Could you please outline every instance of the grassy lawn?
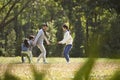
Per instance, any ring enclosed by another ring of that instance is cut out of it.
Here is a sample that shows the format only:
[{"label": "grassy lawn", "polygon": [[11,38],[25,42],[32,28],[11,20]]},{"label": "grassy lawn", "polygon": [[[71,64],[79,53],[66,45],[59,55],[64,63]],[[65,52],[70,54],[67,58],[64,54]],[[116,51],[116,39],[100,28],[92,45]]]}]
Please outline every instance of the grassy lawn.
[{"label": "grassy lawn", "polygon": [[[33,73],[32,70],[33,66],[34,68],[38,73],[42,73],[45,74],[44,79],[45,80],[73,80],[74,77],[76,72],[83,66],[87,59],[88,58],[71,58],[71,61],[68,65],[66,62],[64,58],[57,58],[51,57],[53,58],[47,58],[48,64],[43,64],[41,59],[40,63],[36,63],[36,59],[38,59],[34,57],[33,60],[34,61],[30,64],[26,62],[27,63],[21,63],[21,58],[19,57],[0,57],[0,80],[1,80],[5,77],[4,76],[5,71],[7,71],[11,74],[15,75],[17,77],[21,80],[36,80],[38,79],[34,79]],[[105,80],[109,79],[113,75],[116,70],[120,70],[120,59],[112,59],[100,58],[96,60],[96,62],[93,67],[90,75],[90,80]]]}]

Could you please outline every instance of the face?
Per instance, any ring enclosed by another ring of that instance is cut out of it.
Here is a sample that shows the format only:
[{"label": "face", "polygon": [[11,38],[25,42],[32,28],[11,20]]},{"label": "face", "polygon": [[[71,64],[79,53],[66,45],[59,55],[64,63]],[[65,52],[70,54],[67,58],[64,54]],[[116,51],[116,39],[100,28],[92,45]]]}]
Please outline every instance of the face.
[{"label": "face", "polygon": [[46,32],[48,28],[47,26],[43,26],[43,28]]},{"label": "face", "polygon": [[62,27],[63,31],[66,31],[66,28]]}]

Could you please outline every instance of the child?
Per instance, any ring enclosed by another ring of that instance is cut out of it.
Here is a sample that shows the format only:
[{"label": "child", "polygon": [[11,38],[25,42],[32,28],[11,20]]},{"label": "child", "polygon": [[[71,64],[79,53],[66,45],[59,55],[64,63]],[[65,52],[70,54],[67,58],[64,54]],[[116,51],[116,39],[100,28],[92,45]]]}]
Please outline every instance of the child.
[{"label": "child", "polygon": [[34,44],[33,46],[34,36],[32,35],[29,36],[29,42],[28,40],[30,47],[29,45],[30,57],[31,62],[32,60],[32,51]]},{"label": "child", "polygon": [[68,64],[69,62],[69,53],[72,47],[73,38],[72,37],[70,34],[70,32],[67,25],[63,25],[62,28],[64,32],[64,36],[63,40],[59,41],[58,44],[66,44],[65,48],[64,49],[64,56]]},{"label": "child", "polygon": [[25,39],[21,46],[21,57],[23,64],[25,62],[26,56],[28,58],[29,62],[30,64],[32,60],[32,46],[33,48],[32,43],[34,39],[34,37],[32,36],[30,36],[29,39]]}]

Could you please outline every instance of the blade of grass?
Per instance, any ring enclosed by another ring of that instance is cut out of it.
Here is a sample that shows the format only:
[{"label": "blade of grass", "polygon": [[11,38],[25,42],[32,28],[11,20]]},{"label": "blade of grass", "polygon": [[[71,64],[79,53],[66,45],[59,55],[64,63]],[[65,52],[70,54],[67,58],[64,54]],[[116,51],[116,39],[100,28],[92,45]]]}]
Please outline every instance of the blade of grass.
[{"label": "blade of grass", "polygon": [[89,58],[91,59],[88,59],[84,65],[83,64],[82,68],[79,69],[75,75],[74,79],[72,80],[89,80],[90,74],[95,62],[95,59],[93,58]]},{"label": "blade of grass", "polygon": [[9,64],[7,67],[6,71],[5,71],[3,80],[20,80],[20,78],[12,74],[10,70],[11,70],[12,66]]},{"label": "blade of grass", "polygon": [[120,80],[120,71],[116,71],[116,72],[112,77],[110,80]]}]

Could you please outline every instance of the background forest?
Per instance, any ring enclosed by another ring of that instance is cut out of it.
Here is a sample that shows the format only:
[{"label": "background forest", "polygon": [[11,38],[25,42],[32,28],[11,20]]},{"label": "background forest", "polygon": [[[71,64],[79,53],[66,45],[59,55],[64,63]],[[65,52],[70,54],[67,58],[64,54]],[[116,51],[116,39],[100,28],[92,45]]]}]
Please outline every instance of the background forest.
[{"label": "background forest", "polygon": [[[63,33],[61,27],[64,23],[68,25],[70,29],[72,37],[74,38],[73,47],[70,54],[71,57],[85,57],[89,56],[89,49],[94,42],[97,42],[96,45],[99,44],[99,54],[100,52],[99,57],[118,58],[120,57],[120,1],[118,0],[0,0],[0,56],[20,56],[21,44],[24,38],[28,37],[31,34],[36,35],[38,31],[41,27],[42,23],[47,23],[49,27],[48,33],[48,37],[52,45],[46,46],[48,53],[47,51],[47,56],[53,56],[51,57],[58,56],[63,56],[62,53],[64,46],[65,45],[58,45],[57,42],[63,38]],[[35,46],[33,50],[34,56],[40,55],[39,54],[39,50]]]}]

